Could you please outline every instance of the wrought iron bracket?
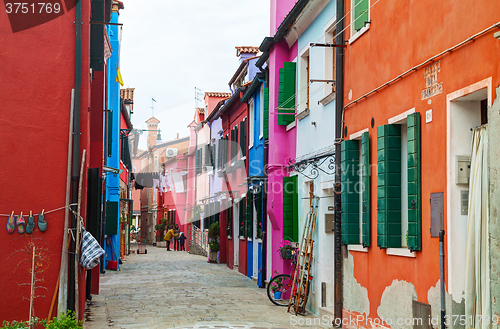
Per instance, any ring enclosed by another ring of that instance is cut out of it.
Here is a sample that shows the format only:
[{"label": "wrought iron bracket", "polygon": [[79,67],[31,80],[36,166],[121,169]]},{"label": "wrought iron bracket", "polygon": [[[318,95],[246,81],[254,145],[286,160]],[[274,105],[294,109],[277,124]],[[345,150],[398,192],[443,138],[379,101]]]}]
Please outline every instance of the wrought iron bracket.
[{"label": "wrought iron bracket", "polygon": [[[286,167],[289,173],[292,172],[297,172],[310,179],[313,180],[319,177],[320,171],[327,175],[335,175],[335,153],[329,153],[315,157],[290,164]],[[322,168],[322,165],[326,163],[326,168]]]}]

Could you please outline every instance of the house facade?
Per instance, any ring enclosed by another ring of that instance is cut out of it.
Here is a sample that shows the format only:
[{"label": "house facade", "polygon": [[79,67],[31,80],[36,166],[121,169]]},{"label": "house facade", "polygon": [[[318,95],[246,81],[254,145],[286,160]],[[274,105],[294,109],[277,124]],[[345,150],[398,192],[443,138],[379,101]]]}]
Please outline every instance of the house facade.
[{"label": "house facade", "polygon": [[[496,87],[499,83],[499,63],[496,56],[500,46],[499,40],[493,36],[498,32],[497,3],[465,1],[458,6],[451,2],[435,3],[402,1],[392,5],[361,0],[358,8],[353,1],[346,1],[345,58],[343,108],[344,113],[342,153],[342,241],[347,247],[348,252],[343,265],[344,319],[359,315],[378,322],[384,327],[403,328],[410,326],[396,322],[396,318],[414,318],[416,312],[424,311],[440,322],[441,300],[445,300],[447,316],[462,316],[470,319],[477,314],[491,316],[498,306],[494,298],[499,293],[471,267],[480,268],[493,278],[498,263],[493,256],[499,252],[489,241],[496,239],[494,225],[490,225],[483,205],[483,216],[471,212],[480,208],[477,197],[477,178],[486,177],[487,170],[472,172],[476,168],[479,141],[484,142],[488,120],[499,115],[490,108],[497,97]],[[430,33],[422,21],[447,22],[435,33]],[[440,269],[440,233],[444,233],[444,270]],[[455,323],[451,327],[486,327],[485,323]],[[494,235],[482,237],[473,233],[475,224]],[[478,251],[491,260],[491,264],[474,256]],[[491,224],[496,222],[495,216],[490,213]],[[444,278],[445,295],[440,290]],[[363,327],[374,327],[369,321]],[[487,200],[485,193],[478,200]],[[484,290],[474,290],[479,284]],[[455,29],[463,21],[469,22]],[[490,170],[492,180],[496,174]]]}]

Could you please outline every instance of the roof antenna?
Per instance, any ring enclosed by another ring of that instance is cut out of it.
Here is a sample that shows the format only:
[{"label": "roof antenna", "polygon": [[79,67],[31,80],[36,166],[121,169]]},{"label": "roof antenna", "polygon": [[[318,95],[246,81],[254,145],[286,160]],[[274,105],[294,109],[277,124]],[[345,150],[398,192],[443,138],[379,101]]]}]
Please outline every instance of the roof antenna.
[{"label": "roof antenna", "polygon": [[154,117],[154,102],[155,102],[157,101],[153,98],[151,98],[152,100],[152,107],[151,105],[152,113],[152,117]]}]

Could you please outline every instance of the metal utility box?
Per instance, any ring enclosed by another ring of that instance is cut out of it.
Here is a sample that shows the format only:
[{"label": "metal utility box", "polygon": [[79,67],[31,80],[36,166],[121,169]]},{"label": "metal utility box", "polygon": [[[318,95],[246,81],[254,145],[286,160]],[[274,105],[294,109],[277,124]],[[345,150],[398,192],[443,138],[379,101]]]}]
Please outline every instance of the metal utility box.
[{"label": "metal utility box", "polygon": [[430,229],[431,237],[439,237],[439,231],[444,229],[444,192],[439,192],[437,193],[431,193],[430,201],[431,205],[431,225]]},{"label": "metal utility box", "polygon": [[325,233],[330,233],[334,232],[334,214],[325,214]]},{"label": "metal utility box", "polygon": [[470,163],[471,159],[470,156],[457,155],[456,158],[456,184],[469,184],[470,170]]}]

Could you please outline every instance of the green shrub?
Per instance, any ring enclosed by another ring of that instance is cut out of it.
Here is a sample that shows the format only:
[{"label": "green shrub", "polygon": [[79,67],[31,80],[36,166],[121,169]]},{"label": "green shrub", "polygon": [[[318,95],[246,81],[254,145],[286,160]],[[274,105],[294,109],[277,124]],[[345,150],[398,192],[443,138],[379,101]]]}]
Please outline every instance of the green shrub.
[{"label": "green shrub", "polygon": [[46,327],[44,328],[53,329],[66,329],[83,328],[83,321],[78,321],[75,317],[74,313],[70,311],[66,314],[61,312],[61,315],[60,319],[56,318],[54,318],[44,325]]},{"label": "green shrub", "polygon": [[220,233],[220,227],[218,222],[211,224],[210,229],[209,227],[208,234],[210,250],[215,252],[220,250],[220,245],[219,241]]}]

